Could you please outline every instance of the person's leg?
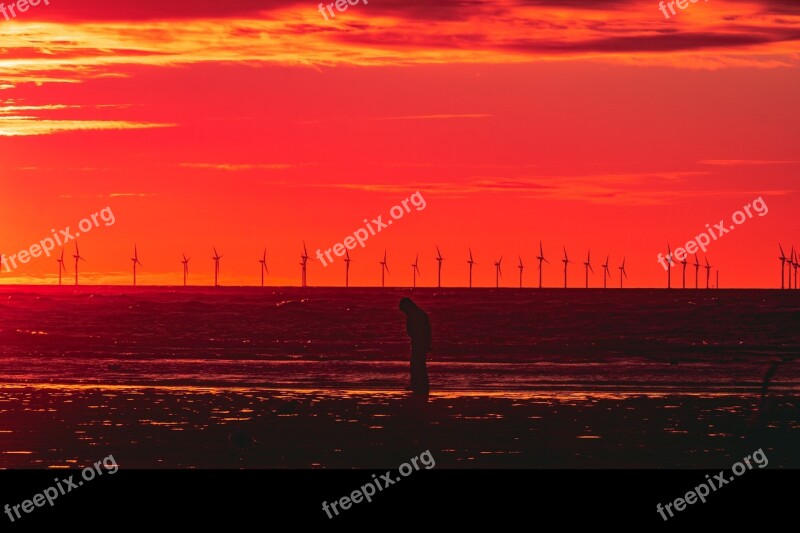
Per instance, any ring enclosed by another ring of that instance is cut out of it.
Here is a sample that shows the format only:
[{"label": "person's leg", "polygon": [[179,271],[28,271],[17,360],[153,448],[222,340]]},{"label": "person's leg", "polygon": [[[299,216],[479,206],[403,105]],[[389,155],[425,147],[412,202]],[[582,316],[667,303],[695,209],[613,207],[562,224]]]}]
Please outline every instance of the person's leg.
[{"label": "person's leg", "polygon": [[426,353],[419,351],[412,351],[411,368],[411,387],[414,394],[428,394],[429,388],[429,383],[426,366]]}]

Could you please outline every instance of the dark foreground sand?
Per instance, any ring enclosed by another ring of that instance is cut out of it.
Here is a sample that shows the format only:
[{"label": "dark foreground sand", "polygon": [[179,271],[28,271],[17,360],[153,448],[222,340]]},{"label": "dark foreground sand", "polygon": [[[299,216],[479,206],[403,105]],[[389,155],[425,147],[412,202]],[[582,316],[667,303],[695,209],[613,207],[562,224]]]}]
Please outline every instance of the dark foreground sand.
[{"label": "dark foreground sand", "polygon": [[769,459],[769,468],[800,468],[800,412],[796,396],[773,395],[765,416],[757,420],[759,397],[736,394],[643,394],[590,392],[502,393],[434,393],[427,403],[414,401],[401,391],[279,391],[275,390],[73,386],[52,385],[28,386],[0,385],[0,466],[7,468],[51,468],[85,466],[112,453],[122,468],[393,468],[429,449],[440,468],[725,468],[761,447]]}]

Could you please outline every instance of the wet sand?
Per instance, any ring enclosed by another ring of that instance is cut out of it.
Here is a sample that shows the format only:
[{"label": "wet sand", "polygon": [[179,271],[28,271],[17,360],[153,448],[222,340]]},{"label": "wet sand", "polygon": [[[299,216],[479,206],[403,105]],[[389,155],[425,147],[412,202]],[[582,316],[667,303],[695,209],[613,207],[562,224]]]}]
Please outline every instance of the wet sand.
[{"label": "wet sand", "polygon": [[122,468],[392,468],[428,449],[440,468],[725,468],[762,447],[772,468],[800,468],[800,413],[797,396],[775,393],[770,398],[765,416],[758,420],[758,395],[722,393],[626,393],[559,391],[507,393],[434,392],[428,402],[413,400],[404,391],[283,390],[224,388],[6,384],[0,387],[0,468],[58,468],[84,466],[112,453]]}]

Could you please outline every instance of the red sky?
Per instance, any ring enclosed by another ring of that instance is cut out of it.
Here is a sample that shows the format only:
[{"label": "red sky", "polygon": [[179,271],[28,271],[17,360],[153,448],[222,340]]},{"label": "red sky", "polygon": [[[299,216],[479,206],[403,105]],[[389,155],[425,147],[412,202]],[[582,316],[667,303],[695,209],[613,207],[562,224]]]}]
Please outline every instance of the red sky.
[{"label": "red sky", "polygon": [[[583,261],[591,248],[595,272],[590,285],[602,285],[601,262],[610,253],[613,285],[618,285],[617,266],[625,256],[630,287],[664,286],[666,274],[655,258],[670,243],[674,249],[740,208],[761,196],[770,212],[747,221],[708,247],[708,260],[719,269],[722,287],[774,287],[779,281],[778,243],[800,245],[798,208],[800,3],[793,0],[716,0],[694,3],[667,21],[654,1],[486,0],[437,2],[369,0],[325,22],[313,1],[140,1],[123,6],[104,0],[51,0],[0,24],[0,253],[13,254],[103,208],[111,207],[117,223],[80,236],[83,283],[128,284],[134,243],[143,264],[139,279],[144,284],[180,284],[182,252],[190,256],[190,283],[209,284],[213,281],[212,245],[222,254],[222,285],[258,284],[260,256],[267,247],[270,285],[299,285],[302,240],[314,251],[331,247],[418,190],[428,207],[409,214],[352,252],[352,284],[380,284],[380,260],[388,249],[388,285],[409,286],[414,255],[420,252],[421,285],[436,284],[435,245],[444,254],[444,285],[466,285],[468,246],[476,256],[475,285],[494,286],[494,261],[503,256],[503,286],[516,286],[518,255],[525,261],[525,286],[534,286],[539,239],[551,264],[544,267],[545,286],[562,286],[561,247],[566,246],[572,260]],[[55,259],[40,256],[12,272],[0,271],[0,283],[55,283]],[[344,265],[339,257],[330,267],[310,260],[308,279],[311,285],[343,285]],[[570,267],[570,286],[583,286],[583,266]]]}]

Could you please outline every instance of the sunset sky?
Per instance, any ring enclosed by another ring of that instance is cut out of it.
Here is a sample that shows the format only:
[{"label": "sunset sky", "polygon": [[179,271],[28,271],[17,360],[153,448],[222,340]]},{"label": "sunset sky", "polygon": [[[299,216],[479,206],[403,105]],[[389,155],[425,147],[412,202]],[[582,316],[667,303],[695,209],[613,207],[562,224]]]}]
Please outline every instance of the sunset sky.
[{"label": "sunset sky", "polygon": [[[311,255],[340,241],[418,190],[428,207],[408,214],[352,252],[351,284],[379,285],[381,259],[388,250],[388,286],[410,286],[412,261],[420,253],[421,286],[436,285],[436,244],[444,253],[444,286],[466,285],[468,246],[476,256],[475,285],[495,286],[494,261],[503,256],[503,287],[518,284],[518,255],[526,263],[525,286],[534,286],[539,239],[551,264],[544,267],[545,286],[562,286],[562,245],[577,264],[592,250],[592,286],[602,286],[601,264],[610,253],[613,287],[620,283],[617,267],[625,256],[630,287],[663,287],[667,276],[655,256],[690,239],[760,197],[770,209],[708,246],[708,260],[719,269],[722,287],[774,287],[781,282],[778,243],[800,246],[800,2],[793,0],[711,0],[694,3],[667,21],[654,0],[474,0],[468,1],[363,0],[326,22],[313,1],[164,1],[50,0],[0,23],[0,252],[10,256],[108,206],[117,220],[78,238],[85,284],[130,284],[133,244],[139,246],[141,284],[180,284],[182,252],[190,257],[190,284],[213,284],[212,245],[220,251],[222,285],[258,285],[261,254],[266,246],[271,285],[299,285],[303,239]],[[0,284],[58,282],[55,258],[39,257],[12,272],[0,271]],[[345,267],[339,258],[329,267],[309,261],[310,285],[343,285]],[[583,286],[583,266],[570,266],[570,286]]]}]

